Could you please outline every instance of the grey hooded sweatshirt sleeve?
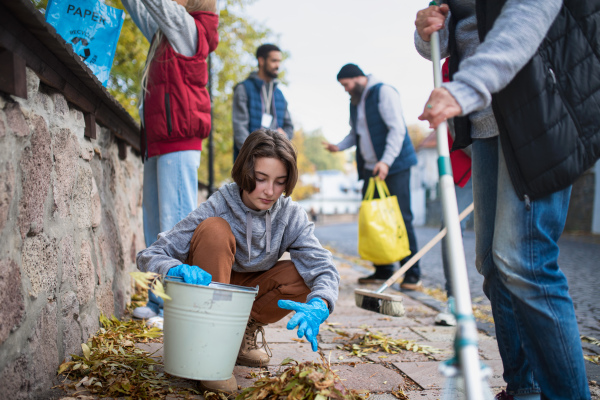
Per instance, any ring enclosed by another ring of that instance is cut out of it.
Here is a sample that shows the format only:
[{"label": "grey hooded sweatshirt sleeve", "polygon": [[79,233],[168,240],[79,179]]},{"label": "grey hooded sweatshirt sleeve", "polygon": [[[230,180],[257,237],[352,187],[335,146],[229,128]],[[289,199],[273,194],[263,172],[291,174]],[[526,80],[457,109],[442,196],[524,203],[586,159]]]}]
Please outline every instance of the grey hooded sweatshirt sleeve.
[{"label": "grey hooded sweatshirt sleeve", "polygon": [[[535,53],[562,7],[562,0],[546,0],[541,8],[538,0],[507,0],[493,27],[486,36],[484,42],[480,43],[477,36],[472,38],[471,45],[476,49],[470,57],[462,59],[458,71],[454,76],[452,82],[442,84],[453,96],[461,107],[463,116],[478,110],[482,110],[491,105],[491,95],[498,92],[508,85],[516,75],[531,58]],[[430,57],[430,53],[427,49],[429,43],[423,41],[415,31],[415,40],[416,48],[423,57]],[[447,55],[447,32],[448,22],[440,35],[442,39],[442,56]],[[462,0],[456,2],[470,4],[474,11],[475,0]],[[461,32],[456,32],[458,41]]]},{"label": "grey hooded sweatshirt sleeve", "polygon": [[174,50],[178,53],[190,57],[196,53],[198,45],[198,31],[194,19],[183,6],[171,0],[122,0],[123,5],[127,10],[136,25],[150,43],[155,33],[159,29],[165,34]]},{"label": "grey hooded sweatshirt sleeve", "polygon": [[289,198],[282,197],[267,211],[253,211],[243,204],[237,184],[231,183],[223,187],[169,231],[160,233],[157,241],[149,247],[139,252],[137,256],[137,265],[140,270],[166,274],[169,269],[185,262],[188,256],[191,238],[197,226],[206,219],[212,217],[220,217],[228,222],[236,241],[236,253],[232,269],[237,272],[250,272],[265,271],[271,269],[285,251],[289,251],[293,262],[300,275],[311,290],[307,300],[318,297],[327,301],[331,313],[337,300],[340,277],[333,263],[331,253],[322,247],[314,235],[314,226],[303,209]]}]

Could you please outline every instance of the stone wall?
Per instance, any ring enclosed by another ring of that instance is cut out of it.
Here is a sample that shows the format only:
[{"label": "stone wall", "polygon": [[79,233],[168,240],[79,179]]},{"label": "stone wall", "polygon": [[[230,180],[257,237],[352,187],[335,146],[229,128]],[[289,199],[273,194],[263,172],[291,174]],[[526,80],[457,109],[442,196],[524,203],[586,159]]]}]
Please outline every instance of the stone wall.
[{"label": "stone wall", "polygon": [[102,127],[96,125],[97,141],[84,138],[84,116],[59,93],[42,84],[36,74],[27,69],[28,100],[0,93],[0,379],[1,397],[9,399],[43,398],[52,385],[58,365],[72,353],[81,353],[80,345],[99,328],[99,313],[121,316],[133,290],[128,272],[135,270],[135,253],[144,247],[141,208],[142,162],[128,147],[125,160],[119,159],[117,144],[113,135]]}]

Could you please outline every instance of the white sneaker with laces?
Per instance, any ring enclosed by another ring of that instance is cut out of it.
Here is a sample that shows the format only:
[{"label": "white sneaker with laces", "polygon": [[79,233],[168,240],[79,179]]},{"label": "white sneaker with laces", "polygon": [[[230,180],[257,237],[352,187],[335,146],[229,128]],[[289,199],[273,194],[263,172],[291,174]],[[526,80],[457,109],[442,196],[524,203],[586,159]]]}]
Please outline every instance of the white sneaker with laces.
[{"label": "white sneaker with laces", "polygon": [[434,321],[436,325],[447,326],[456,326],[457,322],[455,317],[450,310],[450,306],[447,302],[444,310],[437,315]]},{"label": "white sneaker with laces", "polygon": [[139,307],[135,308],[132,314],[134,318],[141,319],[149,319],[158,315],[157,313],[153,311],[150,307],[144,306]]},{"label": "white sneaker with laces", "polygon": [[150,328],[156,327],[157,328],[161,330],[163,330],[163,328],[164,318],[159,316],[155,316],[150,318],[146,321],[146,325]]}]

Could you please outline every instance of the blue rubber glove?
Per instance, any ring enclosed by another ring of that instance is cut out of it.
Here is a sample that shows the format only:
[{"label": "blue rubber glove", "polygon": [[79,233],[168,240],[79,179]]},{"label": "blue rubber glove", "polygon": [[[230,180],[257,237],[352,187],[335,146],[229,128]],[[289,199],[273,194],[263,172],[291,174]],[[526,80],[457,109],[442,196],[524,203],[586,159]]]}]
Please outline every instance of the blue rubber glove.
[{"label": "blue rubber glove", "polygon": [[313,352],[318,350],[317,337],[320,325],[329,317],[329,311],[325,301],[319,298],[313,298],[307,304],[286,300],[278,300],[278,306],[283,309],[296,311],[295,315],[291,318],[287,325],[287,329],[291,330],[298,326],[297,336],[301,339],[304,335],[311,344]]},{"label": "blue rubber glove", "polygon": [[203,270],[199,267],[195,266],[191,266],[186,264],[182,264],[172,268],[168,270],[167,276],[177,276],[183,278],[185,283],[206,286],[211,282],[212,278],[211,274]]}]

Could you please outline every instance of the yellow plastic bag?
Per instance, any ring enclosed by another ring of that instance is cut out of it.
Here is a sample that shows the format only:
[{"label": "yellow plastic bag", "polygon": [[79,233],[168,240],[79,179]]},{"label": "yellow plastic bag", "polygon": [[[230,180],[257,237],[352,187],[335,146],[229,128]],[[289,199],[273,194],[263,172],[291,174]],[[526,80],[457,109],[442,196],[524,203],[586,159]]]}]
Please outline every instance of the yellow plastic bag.
[{"label": "yellow plastic bag", "polygon": [[[391,196],[386,183],[378,178],[370,178],[366,192],[359,213],[359,230],[358,251],[361,258],[372,262],[376,265],[389,264],[403,259],[411,254],[405,225],[401,213],[396,196]],[[380,198],[373,199],[376,187]]]}]

